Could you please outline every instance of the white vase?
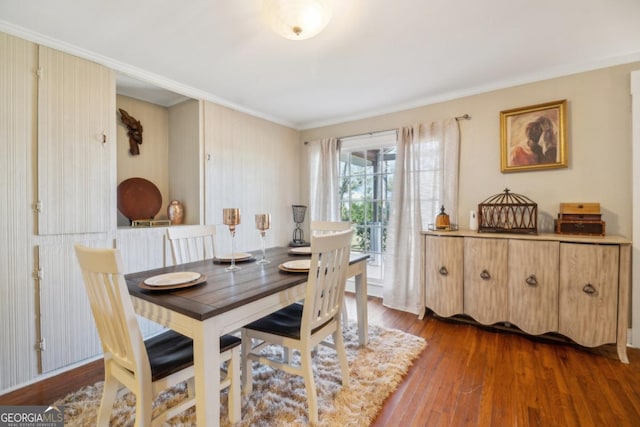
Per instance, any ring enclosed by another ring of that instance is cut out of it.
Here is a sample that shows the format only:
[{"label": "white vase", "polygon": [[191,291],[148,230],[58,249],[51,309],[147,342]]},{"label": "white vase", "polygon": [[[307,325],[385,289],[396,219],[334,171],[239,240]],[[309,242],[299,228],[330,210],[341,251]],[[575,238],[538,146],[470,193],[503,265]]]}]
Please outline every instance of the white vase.
[{"label": "white vase", "polygon": [[477,212],[475,211],[470,211],[469,228],[469,229],[474,231],[478,230],[478,223]]}]

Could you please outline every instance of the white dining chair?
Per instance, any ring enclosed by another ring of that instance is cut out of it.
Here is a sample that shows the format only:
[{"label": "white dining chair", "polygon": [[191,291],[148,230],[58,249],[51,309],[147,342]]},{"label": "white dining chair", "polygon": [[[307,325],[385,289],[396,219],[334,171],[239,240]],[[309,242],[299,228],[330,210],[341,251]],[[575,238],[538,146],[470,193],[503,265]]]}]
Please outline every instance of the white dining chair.
[{"label": "white dining chair", "polygon": [[172,258],[174,265],[197,261],[209,258],[214,258],[216,255],[215,249],[216,225],[194,225],[192,226],[184,226],[168,227],[166,235],[171,247]]},{"label": "white dining chair", "polygon": [[[97,426],[108,426],[114,402],[118,394],[128,389],[136,395],[136,409],[135,426],[145,427],[158,424],[195,405],[193,354],[193,343],[191,339],[172,330],[168,330],[147,340],[143,340],[136,318],[133,306],[123,274],[123,263],[118,249],[103,249],[91,248],[76,244],[75,251],[79,262],[92,311],[103,348],[105,378],[102,398],[98,414]],[[240,421],[240,338],[227,335],[220,338],[221,362],[228,362],[226,374],[221,377],[220,390],[229,387],[229,418],[232,423]],[[152,399],[157,393],[183,381],[187,382],[188,398],[152,418]]]},{"label": "white dining chair", "polygon": [[[346,221],[311,221],[310,225],[311,235],[320,235],[329,234],[337,232],[351,229],[351,223]],[[342,308],[342,323],[344,329],[348,326],[348,310],[346,304]]]},{"label": "white dining chair", "polygon": [[[293,374],[303,376],[307,395],[309,418],[310,423],[318,423],[318,404],[312,362],[312,350],[319,345],[328,346],[336,351],[340,367],[343,388],[349,385],[349,372],[341,329],[341,308],[344,303],[344,289],[349,259],[352,229],[332,234],[311,237],[312,254],[303,304],[295,303],[245,326],[242,330],[242,358],[243,394],[248,395],[252,390],[252,362],[256,361]],[[269,358],[260,354],[260,350],[271,344],[282,346],[284,350],[282,358]],[[294,365],[288,355],[290,350],[298,350],[301,355],[301,365]],[[325,341],[331,335],[332,342]]]}]

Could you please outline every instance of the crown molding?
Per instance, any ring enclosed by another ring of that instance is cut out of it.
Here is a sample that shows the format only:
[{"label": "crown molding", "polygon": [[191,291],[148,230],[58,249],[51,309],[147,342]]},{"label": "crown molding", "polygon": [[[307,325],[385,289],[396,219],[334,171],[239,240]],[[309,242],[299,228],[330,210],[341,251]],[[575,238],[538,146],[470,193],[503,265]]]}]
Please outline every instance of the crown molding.
[{"label": "crown molding", "polygon": [[79,47],[10,23],[6,21],[0,20],[0,31],[54,49],[103,65],[117,72],[161,88],[171,91],[189,98],[207,101],[293,129],[299,130],[295,124],[267,114],[244,107],[210,93],[131,65],[97,53]]},{"label": "crown molding", "polygon": [[420,98],[407,102],[384,108],[372,110],[349,116],[299,124],[300,131],[323,127],[390,114],[421,107],[489,92],[571,75],[640,61],[640,51],[635,51],[622,55],[609,57],[590,62],[546,69],[538,72],[520,76],[512,79],[504,80],[484,85],[476,86]]}]

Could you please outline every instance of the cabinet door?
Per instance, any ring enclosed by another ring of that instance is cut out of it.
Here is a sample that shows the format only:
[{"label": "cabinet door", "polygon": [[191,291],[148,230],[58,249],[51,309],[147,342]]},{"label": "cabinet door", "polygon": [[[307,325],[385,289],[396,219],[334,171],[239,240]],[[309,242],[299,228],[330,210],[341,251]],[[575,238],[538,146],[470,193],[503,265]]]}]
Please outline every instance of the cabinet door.
[{"label": "cabinet door", "polygon": [[541,241],[509,240],[508,253],[509,321],[529,334],[540,334],[557,331],[558,325],[559,242]]},{"label": "cabinet door", "polygon": [[425,305],[441,316],[450,316],[463,313],[463,238],[455,237],[425,236],[424,258],[423,262],[425,293]]},{"label": "cabinet door", "polygon": [[559,332],[582,345],[593,346],[616,342],[617,310],[619,267],[619,247],[615,245],[589,245],[561,243],[560,251]]},{"label": "cabinet door", "polygon": [[35,70],[37,63],[37,48],[34,44],[0,32],[0,198],[0,242],[0,314],[0,393],[16,385],[25,383],[36,376],[38,363],[34,345],[36,341],[35,288],[32,275],[34,255],[31,237],[34,221],[32,206],[34,201],[33,176],[36,106],[35,102],[36,84]]},{"label": "cabinet door", "polygon": [[[71,243],[67,242],[55,243],[37,246],[40,277],[39,301],[40,311],[40,330],[43,347],[41,354],[42,373],[45,373],[103,353],[102,348],[89,303],[80,268]],[[81,244],[98,247],[109,247],[109,242],[104,240],[90,242],[86,241]]]},{"label": "cabinet door", "polygon": [[115,174],[113,162],[115,151],[115,138],[111,138],[115,124],[115,79],[112,71],[100,65],[45,47],[39,47],[38,125],[38,198],[39,202],[38,231],[40,235],[104,232],[115,226]]},{"label": "cabinet door", "polygon": [[482,324],[492,324],[502,321],[506,321],[508,317],[507,257],[508,249],[508,239],[477,238],[464,238],[464,312]]}]

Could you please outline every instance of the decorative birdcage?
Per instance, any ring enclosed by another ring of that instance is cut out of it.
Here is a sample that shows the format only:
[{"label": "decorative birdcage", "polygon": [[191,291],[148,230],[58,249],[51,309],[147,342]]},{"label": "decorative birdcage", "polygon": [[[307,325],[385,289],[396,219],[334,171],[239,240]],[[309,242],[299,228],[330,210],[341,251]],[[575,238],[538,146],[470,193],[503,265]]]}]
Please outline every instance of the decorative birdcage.
[{"label": "decorative birdcage", "polygon": [[533,234],[537,234],[537,204],[528,198],[520,194],[512,193],[507,187],[504,192],[495,195],[488,198],[478,205],[478,232],[485,232],[508,233]]}]

